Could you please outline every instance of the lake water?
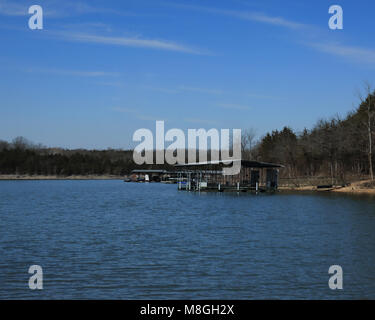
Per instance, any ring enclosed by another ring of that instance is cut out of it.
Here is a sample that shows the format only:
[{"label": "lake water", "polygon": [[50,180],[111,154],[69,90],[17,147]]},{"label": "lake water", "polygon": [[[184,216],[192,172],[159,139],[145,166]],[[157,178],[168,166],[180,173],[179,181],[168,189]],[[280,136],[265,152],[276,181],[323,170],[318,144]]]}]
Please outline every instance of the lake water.
[{"label": "lake water", "polygon": [[[344,299],[375,299],[375,199],[370,197],[354,197],[324,193],[316,194],[289,194],[259,195],[228,193],[196,193],[177,190],[177,185],[125,183],[121,181],[0,181],[0,299],[7,299],[194,299]],[[32,265],[41,265],[44,277],[43,290],[30,290],[28,286],[28,268]],[[344,290],[331,290],[328,286],[330,265],[339,265],[343,268]]]}]

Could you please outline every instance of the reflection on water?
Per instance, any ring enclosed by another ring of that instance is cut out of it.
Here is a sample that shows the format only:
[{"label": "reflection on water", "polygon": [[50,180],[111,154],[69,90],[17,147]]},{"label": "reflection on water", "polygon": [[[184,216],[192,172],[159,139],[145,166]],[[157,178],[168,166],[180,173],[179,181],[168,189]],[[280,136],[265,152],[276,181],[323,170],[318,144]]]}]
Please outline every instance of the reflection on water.
[{"label": "reflection on water", "polygon": [[[239,299],[294,298],[302,299],[375,298],[375,198],[330,194],[286,194],[264,195],[178,192],[175,185],[124,183],[120,181],[0,181],[0,298],[118,299],[170,298],[175,299]],[[44,273],[44,289],[40,291],[28,290],[28,267],[33,264],[42,265]],[[328,267],[335,264],[341,265],[344,272],[344,291],[331,291],[328,286]]]}]

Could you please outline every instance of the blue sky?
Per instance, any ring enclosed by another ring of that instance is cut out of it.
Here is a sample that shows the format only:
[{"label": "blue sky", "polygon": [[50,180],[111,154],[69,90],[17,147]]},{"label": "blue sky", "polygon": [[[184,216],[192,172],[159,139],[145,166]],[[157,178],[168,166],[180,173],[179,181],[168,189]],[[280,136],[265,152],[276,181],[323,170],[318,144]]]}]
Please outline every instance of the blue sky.
[{"label": "blue sky", "polygon": [[[255,128],[258,136],[287,125],[298,131],[314,125],[319,118],[345,114],[357,105],[356,91],[366,79],[375,84],[374,1],[273,0],[191,1],[128,0],[124,1],[53,0],[23,1],[0,0],[0,139],[10,140],[21,135],[46,145],[70,148],[128,148],[132,146],[132,133],[139,128],[155,128],[155,120],[165,120],[166,128],[243,128]],[[44,30],[30,30],[28,26],[28,7],[34,4],[42,5],[44,12]],[[330,30],[328,9],[331,4],[340,4],[344,11],[344,30]]]}]

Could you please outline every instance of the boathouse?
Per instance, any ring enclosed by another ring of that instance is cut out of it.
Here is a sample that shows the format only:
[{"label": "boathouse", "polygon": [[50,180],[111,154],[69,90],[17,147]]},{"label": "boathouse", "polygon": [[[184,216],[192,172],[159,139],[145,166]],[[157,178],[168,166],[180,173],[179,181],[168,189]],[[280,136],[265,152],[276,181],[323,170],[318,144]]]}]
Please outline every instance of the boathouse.
[{"label": "boathouse", "polygon": [[241,162],[241,169],[239,174],[233,175],[224,175],[223,169],[227,164],[222,161],[213,161],[183,164],[175,165],[177,172],[178,189],[196,191],[204,190],[221,191],[272,191],[277,190],[278,186],[279,169],[284,167],[283,165],[271,163],[243,160],[233,160]]}]

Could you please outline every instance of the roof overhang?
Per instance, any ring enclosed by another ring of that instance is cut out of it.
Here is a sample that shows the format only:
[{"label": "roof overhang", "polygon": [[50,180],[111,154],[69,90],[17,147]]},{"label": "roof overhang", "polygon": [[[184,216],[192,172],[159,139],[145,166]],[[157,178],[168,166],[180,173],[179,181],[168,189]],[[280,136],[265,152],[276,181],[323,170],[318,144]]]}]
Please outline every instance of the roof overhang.
[{"label": "roof overhang", "polygon": [[155,170],[143,169],[145,170],[139,169],[135,169],[137,170],[132,170],[132,173],[161,173],[159,174],[167,173],[167,171],[165,170]]},{"label": "roof overhang", "polygon": [[197,167],[203,167],[218,166],[222,167],[225,166],[230,165],[234,162],[241,162],[241,167],[252,168],[283,168],[284,166],[280,164],[271,163],[265,162],[253,161],[236,159],[234,160],[220,160],[201,162],[192,163],[180,164],[176,164],[175,166],[176,168]]}]

